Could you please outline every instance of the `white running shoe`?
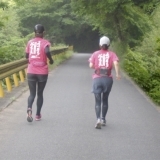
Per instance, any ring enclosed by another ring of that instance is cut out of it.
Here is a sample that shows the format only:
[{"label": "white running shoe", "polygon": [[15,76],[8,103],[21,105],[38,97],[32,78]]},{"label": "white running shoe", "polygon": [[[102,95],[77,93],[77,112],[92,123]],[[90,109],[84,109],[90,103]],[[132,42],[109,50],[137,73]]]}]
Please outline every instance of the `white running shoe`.
[{"label": "white running shoe", "polygon": [[101,129],[101,121],[102,120],[98,119],[95,126],[96,129]]},{"label": "white running shoe", "polygon": [[101,125],[104,126],[106,126],[106,120],[101,119],[103,120],[101,120]]}]

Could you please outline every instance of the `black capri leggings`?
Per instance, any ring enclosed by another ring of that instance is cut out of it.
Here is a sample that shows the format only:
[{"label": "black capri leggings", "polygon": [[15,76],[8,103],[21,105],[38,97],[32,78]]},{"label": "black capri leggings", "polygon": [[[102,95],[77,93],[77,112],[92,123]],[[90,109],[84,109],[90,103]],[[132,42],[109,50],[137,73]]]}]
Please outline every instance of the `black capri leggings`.
[{"label": "black capri leggings", "polygon": [[[41,110],[43,103],[43,92],[47,81],[47,77],[49,76],[45,75],[36,75],[38,76],[34,75],[28,74],[28,84],[30,92],[30,94],[28,98],[28,108],[31,108],[32,110],[32,107],[36,94],[37,91],[37,111],[36,115],[40,115]],[[42,79],[45,80],[41,82],[41,81],[39,82],[39,76],[42,81]],[[36,77],[37,79],[34,78]]]},{"label": "black capri leggings", "polygon": [[30,91],[30,96],[28,98],[28,108],[31,108],[32,110],[32,105],[34,101],[36,94],[36,89],[37,91],[37,111],[36,115],[40,115],[41,110],[43,103],[43,91],[45,87],[46,83],[46,81],[42,82],[30,81],[28,81],[28,83]]}]

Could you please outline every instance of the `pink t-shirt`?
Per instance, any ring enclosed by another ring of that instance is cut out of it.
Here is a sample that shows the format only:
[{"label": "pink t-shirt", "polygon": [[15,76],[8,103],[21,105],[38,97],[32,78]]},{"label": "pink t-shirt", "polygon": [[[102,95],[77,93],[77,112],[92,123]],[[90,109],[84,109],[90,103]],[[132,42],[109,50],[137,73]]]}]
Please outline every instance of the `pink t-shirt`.
[{"label": "pink t-shirt", "polygon": [[[114,52],[107,50],[99,50],[95,52],[94,52],[89,59],[89,63],[90,61],[93,65],[95,70],[97,69],[104,68],[108,69],[110,73],[110,74],[107,76],[112,77],[111,73],[112,67],[114,61],[119,61],[118,57],[117,56]],[[99,77],[103,77],[94,73],[93,75],[93,79]]]},{"label": "pink t-shirt", "polygon": [[46,57],[45,48],[46,46],[50,46],[50,42],[44,39],[39,37],[34,37],[36,38],[31,39],[28,43],[26,47],[26,53],[30,54],[29,55],[29,62],[27,70],[27,73],[38,74],[48,74],[47,55]]}]

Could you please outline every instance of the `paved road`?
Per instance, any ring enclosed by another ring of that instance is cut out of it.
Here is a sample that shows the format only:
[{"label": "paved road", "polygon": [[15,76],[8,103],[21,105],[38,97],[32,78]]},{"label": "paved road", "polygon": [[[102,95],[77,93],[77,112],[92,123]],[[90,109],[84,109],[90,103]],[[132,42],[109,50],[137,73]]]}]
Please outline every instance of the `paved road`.
[{"label": "paved road", "polygon": [[[109,110],[107,120],[107,126],[99,130],[95,129],[94,127],[96,120],[94,110],[94,98],[90,91],[91,89],[91,75],[92,71],[88,68],[88,61],[89,54],[75,54],[71,59],[66,61],[50,73],[48,82],[44,94],[44,105],[42,111],[42,120],[38,122],[28,123],[26,120],[26,103],[29,92],[27,91],[12,104],[0,113],[0,160],[98,160],[160,160],[160,115],[157,110],[133,84],[132,82],[124,77],[123,76],[121,81],[114,81],[113,89],[110,95],[109,104]],[[35,114],[36,104],[34,104],[34,112]]]}]

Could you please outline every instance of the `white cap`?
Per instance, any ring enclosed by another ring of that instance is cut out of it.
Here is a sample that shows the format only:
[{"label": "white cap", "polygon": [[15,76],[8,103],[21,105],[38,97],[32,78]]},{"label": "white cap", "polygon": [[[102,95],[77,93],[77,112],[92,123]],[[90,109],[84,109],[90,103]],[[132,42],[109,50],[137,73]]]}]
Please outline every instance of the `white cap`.
[{"label": "white cap", "polygon": [[105,44],[108,46],[110,45],[110,39],[108,37],[104,36],[100,38],[99,45],[101,46]]}]

